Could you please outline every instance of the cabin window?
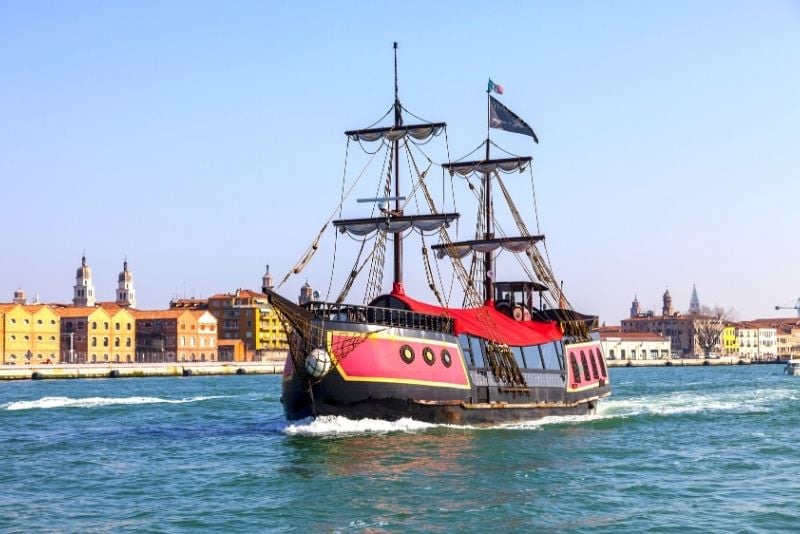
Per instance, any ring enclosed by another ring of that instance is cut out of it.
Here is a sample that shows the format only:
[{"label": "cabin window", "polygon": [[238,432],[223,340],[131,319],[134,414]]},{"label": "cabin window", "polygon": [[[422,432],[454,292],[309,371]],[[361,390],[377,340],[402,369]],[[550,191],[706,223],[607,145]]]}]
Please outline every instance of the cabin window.
[{"label": "cabin window", "polygon": [[590,372],[588,364],[585,353],[582,349],[580,355],[583,372],[583,376],[586,381],[590,381],[591,379]]},{"label": "cabin window", "polygon": [[414,361],[415,356],[414,351],[412,347],[408,345],[403,345],[400,349],[400,355],[402,359],[405,363],[409,364]]},{"label": "cabin window", "polygon": [[541,354],[540,347],[536,345],[526,346],[524,350],[525,354],[526,361],[528,362],[529,368],[538,369],[543,369],[543,364]]},{"label": "cabin window", "polygon": [[473,336],[469,336],[470,347],[476,367],[485,368],[486,366],[484,359],[484,344],[481,339]]},{"label": "cabin window", "polygon": [[459,334],[459,341],[462,351],[464,354],[467,362],[469,366],[475,367],[475,361],[473,357],[469,341],[469,337],[465,334]]},{"label": "cabin window", "polygon": [[599,347],[597,350],[597,357],[599,366],[603,377],[607,379],[607,371],[602,354],[602,351]]},{"label": "cabin window", "polygon": [[523,369],[527,368],[523,355],[523,351],[522,347],[517,346],[513,346],[508,348],[512,349],[511,350],[515,361],[520,368]]},{"label": "cabin window", "polygon": [[443,349],[441,352],[441,360],[444,366],[448,368],[452,365],[452,358],[449,351],[447,349]]},{"label": "cabin window", "polygon": [[425,363],[431,366],[435,364],[435,355],[432,349],[428,347],[424,347],[422,352],[422,356]]},{"label": "cabin window", "polygon": [[560,368],[563,369],[565,368],[564,347],[561,341],[555,341],[554,343],[560,364]]},{"label": "cabin window", "polygon": [[593,350],[590,349],[589,354],[589,360],[590,360],[593,377],[595,380],[599,379],[598,367],[596,361],[596,356]]},{"label": "cabin window", "polygon": [[562,368],[561,363],[556,346],[556,343],[545,343],[540,346],[544,363],[544,369],[559,370]]},{"label": "cabin window", "polygon": [[575,354],[570,352],[569,357],[574,382],[582,382],[580,371]]}]

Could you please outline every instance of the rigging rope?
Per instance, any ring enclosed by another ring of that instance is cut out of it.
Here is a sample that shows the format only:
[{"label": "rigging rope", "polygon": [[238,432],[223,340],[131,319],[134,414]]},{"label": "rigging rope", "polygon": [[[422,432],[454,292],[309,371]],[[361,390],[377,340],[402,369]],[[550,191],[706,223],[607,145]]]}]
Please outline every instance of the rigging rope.
[{"label": "rigging rope", "polygon": [[295,265],[283,278],[276,288],[276,290],[280,289],[293,274],[299,274],[307,265],[319,247],[319,242],[321,237],[342,206],[344,202],[349,196],[362,177],[374,158],[375,154],[372,154],[368,161],[362,169],[356,179],[347,191],[322,227],[317,236],[298,262]]}]

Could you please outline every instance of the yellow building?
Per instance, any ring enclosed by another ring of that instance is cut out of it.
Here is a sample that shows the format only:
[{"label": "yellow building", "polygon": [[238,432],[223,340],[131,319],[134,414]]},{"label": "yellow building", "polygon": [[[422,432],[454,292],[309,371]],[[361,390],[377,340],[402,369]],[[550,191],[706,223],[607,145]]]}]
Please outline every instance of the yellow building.
[{"label": "yellow building", "polygon": [[738,355],[740,347],[735,325],[726,325],[723,330],[721,336],[721,342],[723,355],[728,356]]},{"label": "yellow building", "polygon": [[51,307],[44,305],[2,304],[0,308],[0,315],[2,326],[2,344],[0,354],[3,364],[8,365],[59,363],[59,337],[60,326],[58,317]]},{"label": "yellow building", "polygon": [[135,361],[136,332],[136,320],[132,313],[126,308],[115,306],[107,306],[103,303],[102,308],[109,314],[111,319],[108,333],[110,340],[110,358],[112,362],[118,362],[131,363]]},{"label": "yellow building", "polygon": [[233,293],[227,293],[212,295],[208,300],[208,309],[218,320],[219,340],[242,339],[250,359],[258,359],[264,351],[288,350],[288,342],[277,313],[269,304],[266,295],[248,289],[238,289]]},{"label": "yellow building", "polygon": [[[125,348],[125,337],[119,335],[120,333],[127,334],[126,322],[132,323],[133,319],[131,313],[121,309],[113,310],[114,316],[102,307],[70,306],[55,309],[61,321],[63,359],[69,363],[88,363],[125,362],[129,361],[126,355],[130,353],[132,362],[134,353],[133,346]],[[115,348],[114,333],[120,340],[121,346]],[[135,325],[131,325],[131,335],[135,337]],[[125,311],[125,314],[119,315],[119,311]],[[121,328],[116,329],[116,322]],[[115,323],[113,317],[118,317]]]}]

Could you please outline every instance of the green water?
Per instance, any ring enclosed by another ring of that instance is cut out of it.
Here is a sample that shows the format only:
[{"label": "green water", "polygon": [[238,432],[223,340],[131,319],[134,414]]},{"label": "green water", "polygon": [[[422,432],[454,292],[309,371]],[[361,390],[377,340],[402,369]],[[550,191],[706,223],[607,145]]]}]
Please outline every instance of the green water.
[{"label": "green water", "polygon": [[406,421],[391,423],[329,419],[286,424],[280,405],[280,376],[251,376],[0,382],[0,529],[4,532],[397,532],[524,532],[800,532],[800,430],[800,377],[785,377],[780,366],[731,367],[611,369],[614,395],[602,403],[598,415],[487,428],[453,428]]}]

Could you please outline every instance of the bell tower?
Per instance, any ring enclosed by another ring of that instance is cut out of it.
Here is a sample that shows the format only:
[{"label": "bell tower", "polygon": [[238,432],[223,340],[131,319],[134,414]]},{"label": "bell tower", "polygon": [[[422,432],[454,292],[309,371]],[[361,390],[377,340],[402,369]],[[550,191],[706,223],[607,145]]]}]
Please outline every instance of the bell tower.
[{"label": "bell tower", "polygon": [[274,287],[274,283],[272,275],[270,273],[269,266],[267,263],[265,273],[262,278],[262,292],[265,293],[269,290],[271,291]]},{"label": "bell tower", "polygon": [[118,287],[116,291],[116,304],[122,306],[136,308],[136,300],[132,274],[128,269],[127,259],[125,259],[123,265],[123,271],[120,272],[118,278]]},{"label": "bell tower", "polygon": [[93,281],[91,268],[87,265],[85,253],[82,256],[81,266],[76,270],[76,281],[74,288],[73,305],[77,307],[91,307],[96,305],[95,287]]},{"label": "bell tower", "polygon": [[662,316],[672,316],[672,299],[668,289],[667,289],[663,296],[663,301]]},{"label": "bell tower", "polygon": [[635,318],[640,316],[640,304],[638,300],[638,296],[635,295],[635,297],[632,303],[630,310],[630,318]]}]

